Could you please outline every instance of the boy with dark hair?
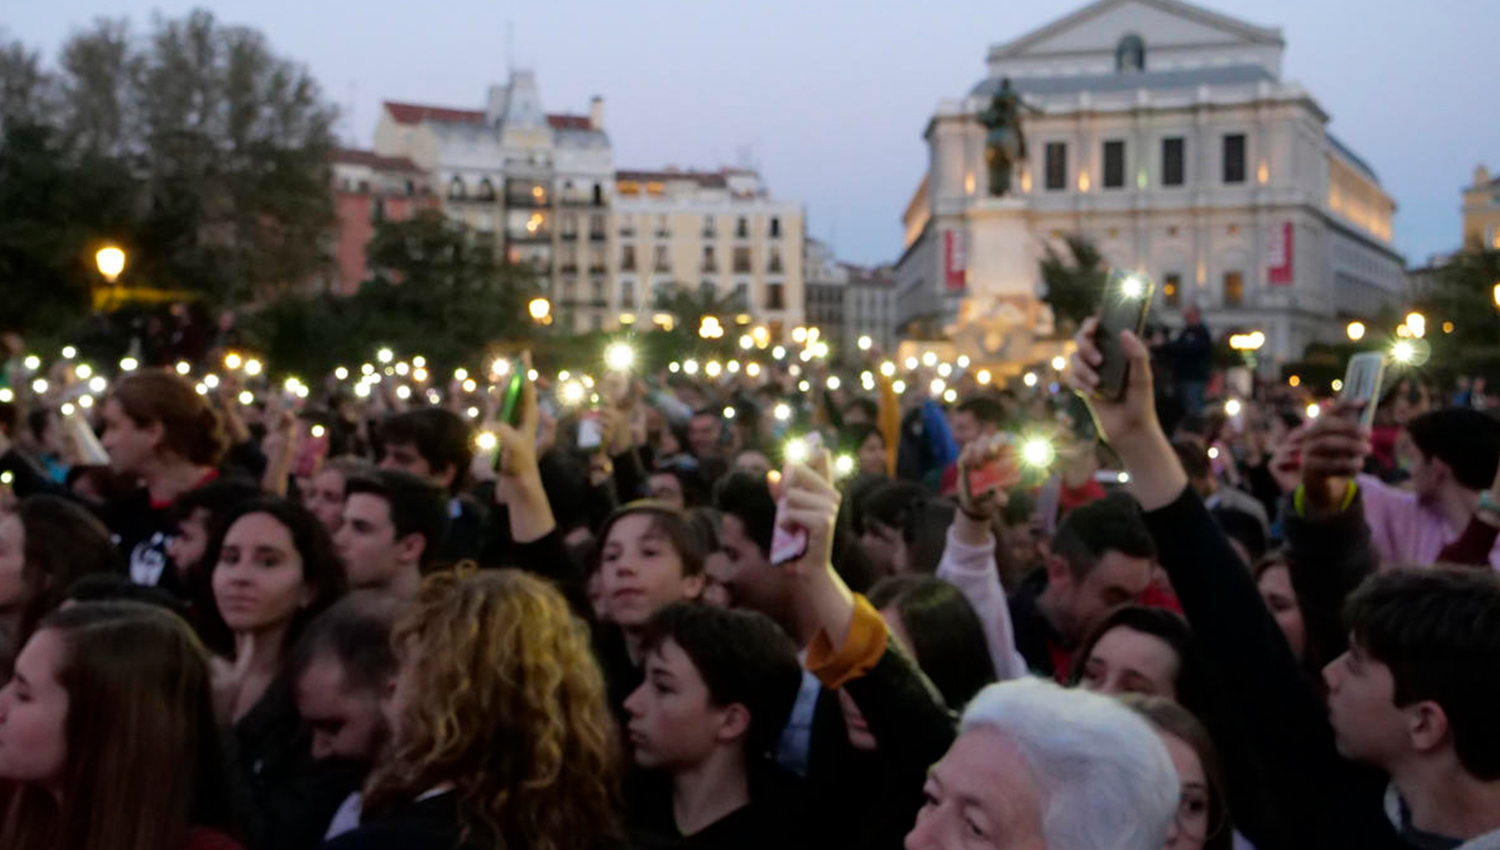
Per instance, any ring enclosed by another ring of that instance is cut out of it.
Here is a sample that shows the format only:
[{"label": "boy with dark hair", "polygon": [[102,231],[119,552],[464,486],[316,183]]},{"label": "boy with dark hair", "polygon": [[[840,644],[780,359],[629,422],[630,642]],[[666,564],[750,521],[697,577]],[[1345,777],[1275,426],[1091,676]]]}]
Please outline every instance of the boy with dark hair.
[{"label": "boy with dark hair", "polygon": [[441,408],[426,407],[392,415],[382,422],[377,431],[377,441],[381,448],[379,468],[405,472],[427,480],[444,491],[448,498],[449,527],[442,541],[429,551],[429,556],[447,563],[479,558],[486,539],[486,529],[491,512],[471,498],[461,495],[474,457],[473,435],[470,426],[457,414]]},{"label": "boy with dark hair", "polygon": [[441,493],[426,481],[414,475],[392,470],[378,470],[373,475],[351,478],[347,483],[344,522],[334,539],[351,589],[367,589],[407,599],[418,590],[423,572],[435,559],[448,528],[448,512]]},{"label": "boy with dark hair", "polygon": [[1136,503],[1126,494],[1118,493],[1072,510],[1056,531],[1045,566],[1028,577],[1011,597],[1010,606],[1018,649],[1033,673],[1063,679],[1072,668],[1072,649],[1113,609],[1136,600],[1150,585],[1156,549]]},{"label": "boy with dark hair", "polygon": [[796,700],[802,676],[794,645],[771,620],[760,614],[682,602],[668,605],[651,618],[642,647],[647,679],[624,703],[630,717],[628,732],[636,765],[654,773],[632,784],[631,818],[647,847],[659,842],[677,847],[756,848],[781,846],[800,837],[788,814],[789,793],[796,781],[775,768],[767,757]]}]

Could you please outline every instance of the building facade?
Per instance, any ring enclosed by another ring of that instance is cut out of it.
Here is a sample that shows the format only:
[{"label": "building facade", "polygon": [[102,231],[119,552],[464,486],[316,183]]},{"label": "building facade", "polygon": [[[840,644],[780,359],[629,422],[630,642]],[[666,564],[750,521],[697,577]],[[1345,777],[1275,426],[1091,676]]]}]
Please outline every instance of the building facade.
[{"label": "building facade", "polygon": [[371,151],[345,149],[335,153],[332,164],[333,189],[337,222],[334,250],[335,261],[332,278],[325,282],[323,289],[334,294],[352,295],[369,276],[365,251],[377,225],[383,220],[402,221],[410,218],[420,210],[437,208],[439,203],[429,184],[427,174],[407,157],[383,157]]},{"label": "building facade", "polygon": [[1463,236],[1465,245],[1477,243],[1489,249],[1500,250],[1500,176],[1492,176],[1484,165],[1475,167],[1473,183],[1463,191]]},{"label": "building facade", "polygon": [[873,345],[883,352],[894,352],[899,339],[897,335],[897,290],[893,270],[888,265],[873,269],[847,266],[848,281],[844,288],[844,327],[843,338],[853,346],[861,336],[869,336]]},{"label": "building facade", "polygon": [[1022,98],[1028,156],[1016,172],[1014,204],[1024,212],[1038,256],[1048,244],[1064,252],[1063,236],[1080,233],[1097,245],[1112,266],[1150,272],[1159,283],[1157,310],[1170,323],[1188,303],[1199,305],[1215,333],[1251,328],[1265,331],[1270,359],[1299,357],[1310,341],[1339,339],[1345,322],[1405,298],[1404,260],[1392,248],[1393,203],[1370,166],[1326,131],[1328,116],[1310,93],[1280,75],[1284,42],[1280,30],[1259,27],[1177,0],[1101,0],[1027,35],[990,49],[987,75],[962,99],[943,102],[926,127],[930,165],[903,216],[907,244],[897,268],[897,319],[905,327],[935,327],[952,318],[967,292],[966,257],[985,246],[969,244],[971,221],[989,203],[985,126],[979,120],[1006,79]]},{"label": "building facade", "polygon": [[613,186],[612,227],[618,254],[613,258],[616,298],[612,303],[618,323],[628,324],[656,314],[678,290],[691,289],[702,303],[716,302],[767,325],[773,337],[804,321],[803,253],[804,215],[800,204],[772,199],[756,172],[734,169],[706,172],[669,170],[617,172]]},{"label": "building facade", "polygon": [[611,146],[605,132],[603,99],[594,97],[588,114],[548,114],[542,107],[534,73],[518,69],[506,85],[490,87],[483,110],[467,110],[386,101],[375,134],[376,154],[408,157],[429,174],[429,183],[450,219],[464,224],[480,239],[494,242],[510,261],[535,270],[545,293],[554,301],[558,325],[576,332],[613,326],[613,240],[608,222],[614,169]]},{"label": "building facade", "polygon": [[805,292],[805,318],[808,325],[818,327],[830,344],[841,349],[845,346],[845,318],[846,296],[850,274],[847,266],[837,261],[830,246],[819,240],[809,237],[805,242],[804,250]]}]

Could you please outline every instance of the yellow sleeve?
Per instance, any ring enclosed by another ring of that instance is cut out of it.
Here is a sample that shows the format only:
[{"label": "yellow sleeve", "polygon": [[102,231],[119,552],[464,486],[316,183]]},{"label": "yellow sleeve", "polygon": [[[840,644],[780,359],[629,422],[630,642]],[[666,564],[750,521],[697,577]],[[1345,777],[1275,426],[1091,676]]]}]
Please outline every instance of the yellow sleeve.
[{"label": "yellow sleeve", "polygon": [[881,375],[879,379],[880,383],[880,397],[877,426],[883,437],[886,448],[886,469],[887,475],[894,477],[896,473],[896,461],[899,444],[901,413],[899,399],[894,390],[892,378]]},{"label": "yellow sleeve", "polygon": [[842,647],[835,648],[825,631],[820,630],[810,645],[807,656],[807,667],[828,689],[836,689],[851,680],[861,677],[876,665],[885,651],[889,635],[885,620],[862,595],[855,594],[855,608],[848,635]]}]

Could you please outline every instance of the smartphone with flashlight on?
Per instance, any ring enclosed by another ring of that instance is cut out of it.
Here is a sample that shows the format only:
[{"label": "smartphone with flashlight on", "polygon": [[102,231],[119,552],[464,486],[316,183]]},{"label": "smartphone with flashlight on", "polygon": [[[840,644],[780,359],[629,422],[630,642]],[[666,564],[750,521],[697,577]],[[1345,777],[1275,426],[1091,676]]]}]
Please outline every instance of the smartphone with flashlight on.
[{"label": "smartphone with flashlight on", "polygon": [[[795,561],[806,554],[808,545],[808,530],[798,527],[784,529],[782,519],[785,508],[785,494],[778,500],[776,521],[773,531],[769,560],[774,567]],[[789,461],[802,462],[811,457],[812,453],[820,449],[822,444],[820,436],[815,432],[800,438],[796,438],[788,443],[786,454]]]},{"label": "smartphone with flashlight on", "polygon": [[599,448],[602,444],[602,431],[598,411],[590,411],[581,415],[578,422],[576,440],[577,449],[592,450]]},{"label": "smartphone with flashlight on", "polygon": [[1380,391],[1385,369],[1385,355],[1380,352],[1362,352],[1351,357],[1347,366],[1339,401],[1346,403],[1364,403],[1360,418],[1361,427],[1368,429],[1372,426],[1375,413],[1379,405]]},{"label": "smartphone with flashlight on", "polygon": [[1122,331],[1129,330],[1138,335],[1142,334],[1156,284],[1150,276],[1143,273],[1111,269],[1105,285],[1098,316],[1098,326],[1094,341],[1103,358],[1098,368],[1099,382],[1096,392],[1102,398],[1117,401],[1123,397],[1129,377],[1128,360],[1120,346],[1119,336]]}]

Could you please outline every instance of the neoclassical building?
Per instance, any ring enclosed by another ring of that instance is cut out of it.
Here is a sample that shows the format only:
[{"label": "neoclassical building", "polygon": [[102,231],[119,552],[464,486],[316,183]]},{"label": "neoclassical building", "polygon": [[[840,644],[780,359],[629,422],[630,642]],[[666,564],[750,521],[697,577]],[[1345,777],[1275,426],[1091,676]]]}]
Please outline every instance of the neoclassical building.
[{"label": "neoclassical building", "polygon": [[1100,0],[988,52],[988,73],[964,98],[942,102],[926,126],[930,164],[904,214],[905,248],[897,267],[898,322],[939,326],[952,318],[973,285],[968,258],[986,255],[985,228],[977,224],[1003,200],[990,198],[983,114],[1006,79],[1026,104],[1023,126],[1028,151],[1006,209],[1025,217],[1033,258],[1074,232],[1093,240],[1113,266],[1147,271],[1159,281],[1157,313],[1170,323],[1189,302],[1199,305],[1214,332],[1262,329],[1270,360],[1300,357],[1308,342],[1341,338],[1344,323],[1406,296],[1404,261],[1392,245],[1393,203],[1371,166],[1327,131],[1329,115],[1309,91],[1282,77],[1283,33],[1175,0]]}]

